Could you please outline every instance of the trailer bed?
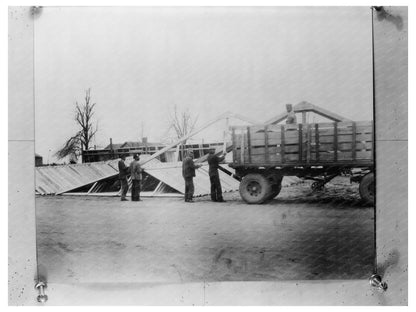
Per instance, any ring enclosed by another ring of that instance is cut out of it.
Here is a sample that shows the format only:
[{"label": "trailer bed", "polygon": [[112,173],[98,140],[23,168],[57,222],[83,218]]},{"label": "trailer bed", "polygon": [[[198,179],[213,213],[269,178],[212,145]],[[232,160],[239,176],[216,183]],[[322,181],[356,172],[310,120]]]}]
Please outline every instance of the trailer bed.
[{"label": "trailer bed", "polygon": [[336,166],[361,167],[374,166],[374,134],[372,121],[364,121],[362,122],[345,122],[284,125],[265,125],[245,127],[232,127],[233,155],[233,162],[229,165],[234,168],[245,167],[282,167],[305,166]]}]

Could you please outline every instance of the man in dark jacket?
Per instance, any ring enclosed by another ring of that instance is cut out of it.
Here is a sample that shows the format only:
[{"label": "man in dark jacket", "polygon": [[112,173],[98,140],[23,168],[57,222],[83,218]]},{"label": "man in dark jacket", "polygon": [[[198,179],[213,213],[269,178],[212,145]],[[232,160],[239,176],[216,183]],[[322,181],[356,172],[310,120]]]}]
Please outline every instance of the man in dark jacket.
[{"label": "man in dark jacket", "polygon": [[185,182],[185,202],[193,202],[192,197],[193,199],[194,190],[193,177],[195,177],[195,169],[196,169],[202,166],[200,165],[195,165],[193,159],[193,153],[192,151],[188,152],[188,156],[184,158],[182,166],[182,174],[184,178]]},{"label": "man in dark jacket", "polygon": [[218,169],[219,165],[219,163],[223,161],[226,155],[218,156],[215,153],[215,149],[211,149],[208,156],[207,160],[209,165],[209,173],[211,188],[211,200],[215,202],[225,202],[222,195],[222,191],[221,186]]},{"label": "man in dark jacket", "polygon": [[120,156],[120,161],[118,162],[119,174],[119,178],[121,185],[121,201],[127,201],[126,195],[128,190],[128,180],[127,178],[129,173],[129,169],[126,165],[125,163],[126,155],[124,155],[124,154]]},{"label": "man in dark jacket", "polygon": [[139,162],[140,160],[140,154],[136,154],[132,157],[135,159],[131,162],[130,166],[131,176],[132,181],[131,196],[131,200],[134,201],[140,201],[140,192],[142,176],[142,170]]}]

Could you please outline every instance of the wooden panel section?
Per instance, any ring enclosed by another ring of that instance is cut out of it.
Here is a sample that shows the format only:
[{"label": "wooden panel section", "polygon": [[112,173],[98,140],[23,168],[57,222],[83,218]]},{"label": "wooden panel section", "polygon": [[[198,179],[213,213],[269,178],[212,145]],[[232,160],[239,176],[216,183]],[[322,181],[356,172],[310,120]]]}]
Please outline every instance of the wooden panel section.
[{"label": "wooden panel section", "polygon": [[325,162],[334,163],[338,161],[356,161],[371,160],[373,146],[372,127],[372,122],[341,122],[339,123],[321,123],[290,125],[270,125],[262,127],[254,127],[238,128],[242,134],[233,133],[233,140],[236,144],[233,150],[235,162],[245,164],[264,164],[277,165],[287,163],[294,164],[321,163]]},{"label": "wooden panel section", "polygon": [[251,163],[251,146],[250,127],[247,127],[247,143],[248,151],[247,149],[248,155],[248,163]]},{"label": "wooden panel section", "polygon": [[315,124],[315,136],[311,138],[311,141],[314,140],[315,147],[316,151],[315,156],[316,157],[315,160],[318,161],[319,161],[319,150],[320,146],[319,131],[319,125],[317,124]]},{"label": "wooden panel section", "polygon": [[338,122],[338,127],[350,126],[354,123],[357,125],[355,126],[371,128],[372,121],[359,121],[353,122],[350,121],[346,122]]},{"label": "wooden panel section", "polygon": [[[355,160],[356,158],[356,124],[357,123],[353,122],[352,129],[352,143],[351,147],[352,153],[352,159]],[[340,149],[341,149],[341,147],[337,147]]]},{"label": "wooden panel section", "polygon": [[307,133],[306,146],[306,162],[309,163],[311,159],[311,125],[308,124],[307,126],[306,135]]},{"label": "wooden panel section", "polygon": [[236,144],[235,144],[237,141],[235,130],[233,127],[232,132],[232,142],[234,143],[233,146],[233,160],[235,161],[237,159]]},{"label": "wooden panel section", "polygon": [[[334,144],[332,143],[328,143],[320,144],[318,149],[317,147],[313,142],[311,145],[311,150],[312,152],[316,152],[318,150],[322,152],[327,152],[334,151]],[[356,142],[355,146],[355,150],[357,151],[366,150],[371,150],[372,148],[372,142]],[[340,151],[352,151],[353,149],[353,143],[338,143],[337,146],[337,150]]]},{"label": "wooden panel section", "polygon": [[285,157],[285,162],[292,162],[299,163],[299,158],[298,154],[286,154]]},{"label": "wooden panel section", "polygon": [[282,147],[278,147],[277,152],[280,153],[290,154],[294,153],[298,154],[299,152],[299,145],[284,145],[284,150]]},{"label": "wooden panel section", "polygon": [[265,148],[265,162],[268,163],[269,161],[269,155],[270,151],[269,149],[268,132],[268,128],[266,125],[264,131]]},{"label": "wooden panel section", "polygon": [[[352,162],[352,152],[339,152],[337,156],[337,160],[340,161],[351,160]],[[361,152],[361,151],[356,153],[356,159],[359,160],[370,160],[371,158],[371,151]],[[322,161],[326,161],[330,162],[330,161],[334,162],[334,153],[320,153],[319,157],[321,162]]]},{"label": "wooden panel section", "polygon": [[[251,163],[249,164],[264,164],[264,155],[252,155],[251,159]],[[272,163],[281,162],[281,157],[278,155],[276,155],[270,154],[270,162]],[[245,160],[245,162],[248,162],[248,157],[246,157]]]},{"label": "wooden panel section", "polygon": [[[365,141],[371,142],[372,140],[372,135],[370,134],[357,134],[356,137],[356,141],[358,142],[362,141],[367,142]],[[352,133],[348,135],[338,135],[338,142],[351,142],[353,141],[353,137]],[[333,141],[333,135],[329,136],[323,136],[319,135],[319,141],[322,143],[332,143]],[[316,142],[315,137],[314,135],[311,139],[312,142]]]},{"label": "wooden panel section", "polygon": [[[251,155],[264,155],[266,152],[266,148],[264,147],[259,147],[255,148],[252,148],[251,151]],[[269,147],[269,154],[277,154],[278,152],[278,147]],[[264,159],[263,160],[264,162]]]},{"label": "wooden panel section", "polygon": [[245,161],[244,162],[245,149],[245,134],[242,134],[240,140],[240,160],[243,164]]},{"label": "wooden panel section", "polygon": [[[266,145],[265,138],[265,133],[262,133],[263,138],[259,139],[260,138],[255,139],[251,138],[251,146],[264,146]],[[280,131],[278,135],[280,136],[278,138],[270,136],[271,132],[269,132],[268,135],[268,144],[271,145],[280,145],[281,141],[280,134]]]},{"label": "wooden panel section", "polygon": [[262,131],[260,132],[252,132],[251,137],[251,139],[253,142],[257,140],[261,142],[264,142],[264,132]]},{"label": "wooden panel section", "polygon": [[[283,150],[281,146],[269,146],[269,154],[277,153],[279,154],[283,153],[288,154],[298,154],[299,150],[299,146],[297,145],[285,145]],[[251,154],[254,155],[258,155],[265,154],[266,152],[266,148],[264,147],[252,147],[251,150]],[[236,148],[237,155],[240,155],[240,148]],[[321,150],[324,152],[327,150]]]}]

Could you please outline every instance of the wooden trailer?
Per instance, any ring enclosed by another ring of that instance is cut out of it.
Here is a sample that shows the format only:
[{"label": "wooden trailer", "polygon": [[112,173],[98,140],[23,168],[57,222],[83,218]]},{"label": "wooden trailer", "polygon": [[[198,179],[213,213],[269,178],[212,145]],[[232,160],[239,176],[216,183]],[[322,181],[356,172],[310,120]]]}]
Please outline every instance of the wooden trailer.
[{"label": "wooden trailer", "polygon": [[348,121],[344,122],[274,125],[264,125],[244,127],[231,127],[233,147],[233,162],[229,165],[236,170],[236,174],[241,178],[240,189],[241,196],[248,204],[262,203],[277,196],[280,191],[283,176],[295,176],[315,180],[311,187],[318,189],[337,175],[346,174],[351,176],[351,180],[360,183],[360,196],[368,203],[374,203],[374,139],[373,122],[369,121],[359,122]]}]

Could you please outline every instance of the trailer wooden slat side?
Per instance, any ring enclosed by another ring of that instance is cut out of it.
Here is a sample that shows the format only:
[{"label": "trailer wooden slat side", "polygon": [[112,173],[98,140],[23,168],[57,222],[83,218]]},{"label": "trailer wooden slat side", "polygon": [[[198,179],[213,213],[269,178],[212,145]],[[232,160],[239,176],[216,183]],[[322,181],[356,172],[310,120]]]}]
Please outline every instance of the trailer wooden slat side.
[{"label": "trailer wooden slat side", "polygon": [[236,141],[237,143],[235,130],[233,127],[232,132],[232,138],[233,146],[232,144],[233,148],[233,161],[234,163],[237,158],[237,156],[236,143],[235,145]]},{"label": "trailer wooden slat side", "polygon": [[302,134],[303,130],[302,128],[302,124],[299,124],[298,127],[298,143],[299,147],[298,158],[299,162],[302,162],[303,160],[303,149]]},{"label": "trailer wooden slat side", "polygon": [[352,152],[352,161],[355,161],[356,159],[356,145],[357,147],[356,140],[356,124],[354,121],[352,124],[352,144],[351,148]]},{"label": "trailer wooden slat side", "polygon": [[[232,127],[233,149],[233,163],[237,166],[266,165],[270,167],[274,167],[285,164],[308,164],[313,165],[324,162],[332,165],[339,162],[343,164],[349,160],[352,164],[359,161],[373,161],[373,122],[341,122],[337,123],[321,123],[290,125],[267,125],[247,127]],[[242,133],[237,134],[237,130]]]},{"label": "trailer wooden slat side", "polygon": [[306,156],[306,162],[309,163],[311,159],[311,128],[310,124],[307,124],[307,132],[306,145],[307,143],[306,151],[307,149]]},{"label": "trailer wooden slat side", "polygon": [[319,151],[320,147],[319,130],[319,124],[315,124],[315,151],[316,161],[319,161]]},{"label": "trailer wooden slat side", "polygon": [[251,163],[251,144],[250,131],[250,127],[247,127],[247,141],[248,151],[247,149],[248,155],[248,162]]},{"label": "trailer wooden slat side", "polygon": [[245,135],[243,133],[241,136],[240,156],[240,159],[242,164],[244,164],[245,160],[244,162],[244,150],[245,148],[244,143],[244,139]]}]

